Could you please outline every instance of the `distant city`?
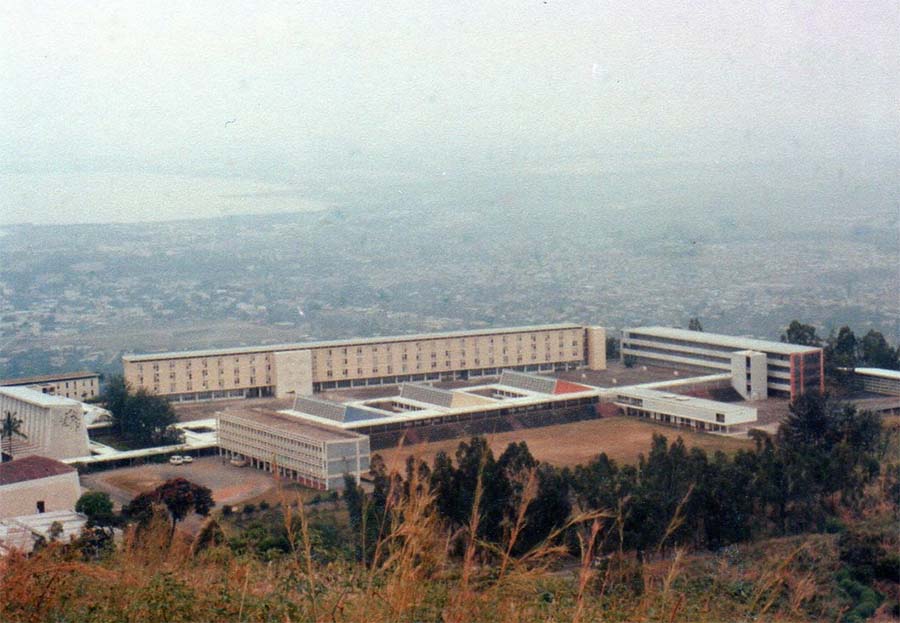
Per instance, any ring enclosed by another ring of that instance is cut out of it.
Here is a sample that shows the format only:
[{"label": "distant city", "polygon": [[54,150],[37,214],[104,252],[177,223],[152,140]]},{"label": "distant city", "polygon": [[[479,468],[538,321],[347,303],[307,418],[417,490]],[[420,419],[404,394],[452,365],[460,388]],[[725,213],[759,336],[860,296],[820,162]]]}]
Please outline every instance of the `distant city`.
[{"label": "distant city", "polygon": [[624,212],[590,210],[580,205],[562,210],[531,211],[529,219],[517,219],[510,209],[476,211],[434,206],[425,222],[404,204],[383,202],[366,211],[341,210],[144,224],[6,227],[0,254],[0,378],[86,369],[107,373],[120,372],[122,353],[243,345],[560,322],[599,323],[611,329],[648,324],[685,327],[689,317],[699,317],[705,328],[775,340],[794,317],[817,326],[822,336],[847,323],[859,334],[873,328],[898,341],[897,268],[900,263],[896,213],[824,214],[800,228],[773,215],[753,221],[723,216],[708,223],[690,215],[644,215],[641,220],[623,218]]}]

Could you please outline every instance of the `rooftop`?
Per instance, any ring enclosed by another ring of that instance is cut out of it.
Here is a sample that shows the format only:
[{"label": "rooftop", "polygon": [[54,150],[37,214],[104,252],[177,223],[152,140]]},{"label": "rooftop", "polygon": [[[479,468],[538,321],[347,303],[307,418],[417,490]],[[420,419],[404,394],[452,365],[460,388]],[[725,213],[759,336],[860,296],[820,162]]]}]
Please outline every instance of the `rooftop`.
[{"label": "rooftop", "polygon": [[0,386],[9,386],[34,384],[57,381],[75,380],[78,379],[99,377],[98,373],[87,371],[75,372],[14,378],[0,380]]},{"label": "rooftop", "polygon": [[321,441],[342,441],[359,439],[360,435],[355,433],[312,423],[308,420],[298,417],[287,412],[277,412],[260,409],[229,409],[218,414],[221,419],[242,420],[283,432],[292,433]]},{"label": "rooftop", "polygon": [[59,396],[48,394],[22,386],[15,386],[11,387],[0,387],[0,395],[5,395],[32,404],[43,407],[64,406],[76,406],[80,407],[80,403],[76,400]]},{"label": "rooftop", "polygon": [[53,459],[35,455],[29,456],[0,464],[0,485],[7,485],[22,482],[41,479],[76,471],[75,468]]},{"label": "rooftop", "polygon": [[623,331],[692,342],[703,343],[732,348],[736,350],[750,350],[787,355],[791,354],[815,352],[822,349],[815,347],[811,347],[746,337],[733,336],[681,329],[656,326],[642,327],[628,328]]},{"label": "rooftop", "polygon": [[900,371],[877,368],[867,368],[855,368],[853,373],[860,375],[878,377],[887,379],[900,381]]},{"label": "rooftop", "polygon": [[189,351],[180,351],[143,354],[123,355],[123,362],[140,362],[176,358],[220,356],[236,354],[262,353],[275,351],[341,347],[368,344],[395,343],[433,339],[441,339],[517,333],[569,329],[582,329],[581,325],[565,323],[506,328],[459,331],[364,338],[354,338],[338,340],[252,346]]},{"label": "rooftop", "polygon": [[722,402],[681,394],[676,394],[669,392],[646,388],[638,387],[622,387],[617,390],[619,394],[632,397],[660,400],[674,404],[688,405],[699,408],[713,409],[725,412],[745,412],[753,409],[742,404],[728,403]]}]

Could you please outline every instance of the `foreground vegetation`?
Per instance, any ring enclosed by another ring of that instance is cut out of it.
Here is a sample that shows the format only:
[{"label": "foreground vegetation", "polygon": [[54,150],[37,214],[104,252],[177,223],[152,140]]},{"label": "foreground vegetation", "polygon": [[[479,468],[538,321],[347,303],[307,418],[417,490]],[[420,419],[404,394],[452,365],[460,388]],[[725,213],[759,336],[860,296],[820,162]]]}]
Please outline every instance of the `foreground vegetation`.
[{"label": "foreground vegetation", "polygon": [[286,492],[277,503],[217,511],[191,540],[172,531],[189,508],[204,514],[212,511],[205,495],[182,484],[172,495],[150,494],[129,506],[123,540],[115,545],[106,526],[109,506],[92,499],[99,524],[74,544],[50,543],[31,556],[13,555],[1,562],[0,621],[291,621],[376,622],[413,621],[861,621],[877,612],[897,616],[899,560],[895,522],[900,496],[897,467],[898,419],[877,420],[841,405],[813,399],[795,405],[792,417],[778,438],[759,437],[756,450],[711,457],[658,437],[637,466],[620,466],[602,455],[589,465],[564,471],[535,462],[524,445],[510,446],[496,461],[481,438],[460,445],[454,458],[438,457],[431,467],[411,460],[405,474],[390,473],[376,460],[372,495],[350,486],[342,502],[324,495],[311,505]]}]

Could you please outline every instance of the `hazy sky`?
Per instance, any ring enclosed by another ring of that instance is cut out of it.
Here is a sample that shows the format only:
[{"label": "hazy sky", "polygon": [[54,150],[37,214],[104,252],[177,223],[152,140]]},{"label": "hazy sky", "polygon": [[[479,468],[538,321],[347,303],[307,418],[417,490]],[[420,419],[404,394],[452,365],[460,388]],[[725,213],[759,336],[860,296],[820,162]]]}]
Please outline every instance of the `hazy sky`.
[{"label": "hazy sky", "polygon": [[[221,196],[308,194],[309,200],[321,195],[319,185],[337,185],[360,176],[370,179],[444,167],[458,157],[578,167],[581,160],[652,157],[705,160],[777,157],[789,159],[881,157],[898,153],[900,85],[900,4],[896,0],[813,2],[580,2],[565,0],[502,2],[238,2],[193,0],[189,2],[51,2],[7,0],[0,4],[0,108],[0,221],[69,222],[113,220],[130,188],[152,205],[155,175],[162,185],[178,177],[229,180]],[[90,185],[93,193],[83,201],[79,189]],[[166,209],[178,213],[182,204],[169,202]],[[85,176],[67,187],[67,175]]]}]

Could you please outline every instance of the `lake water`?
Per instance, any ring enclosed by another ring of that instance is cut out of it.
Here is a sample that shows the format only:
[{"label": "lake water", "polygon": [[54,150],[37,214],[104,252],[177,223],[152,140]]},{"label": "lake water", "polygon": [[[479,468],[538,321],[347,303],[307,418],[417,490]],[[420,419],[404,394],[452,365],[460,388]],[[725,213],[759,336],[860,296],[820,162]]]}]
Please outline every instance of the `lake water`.
[{"label": "lake water", "polygon": [[207,218],[231,215],[314,211],[327,208],[326,204],[305,198],[301,189],[274,185],[250,180],[156,174],[78,173],[35,174],[31,173],[1,173],[0,178],[0,225],[27,223],[42,225],[52,224],[166,221],[189,218]]}]

